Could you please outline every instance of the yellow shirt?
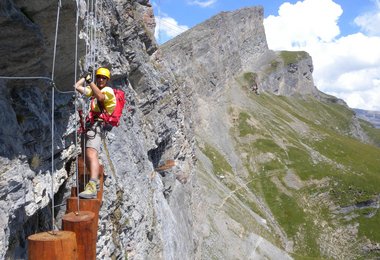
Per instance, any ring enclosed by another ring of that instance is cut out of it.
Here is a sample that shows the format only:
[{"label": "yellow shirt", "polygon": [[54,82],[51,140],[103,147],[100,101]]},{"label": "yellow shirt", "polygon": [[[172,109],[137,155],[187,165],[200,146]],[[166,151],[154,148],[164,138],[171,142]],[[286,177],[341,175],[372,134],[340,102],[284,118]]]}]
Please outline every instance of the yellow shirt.
[{"label": "yellow shirt", "polygon": [[[108,114],[112,114],[113,110],[114,111],[116,104],[116,98],[114,92],[112,88],[107,86],[103,88],[102,87],[101,92],[105,95],[105,99],[103,103],[104,107]],[[98,105],[98,101],[95,97],[94,100],[93,98],[90,105],[91,107],[91,111],[96,112],[101,112],[99,107]],[[89,97],[93,96],[93,92],[90,86],[87,86],[86,89],[86,96]]]}]

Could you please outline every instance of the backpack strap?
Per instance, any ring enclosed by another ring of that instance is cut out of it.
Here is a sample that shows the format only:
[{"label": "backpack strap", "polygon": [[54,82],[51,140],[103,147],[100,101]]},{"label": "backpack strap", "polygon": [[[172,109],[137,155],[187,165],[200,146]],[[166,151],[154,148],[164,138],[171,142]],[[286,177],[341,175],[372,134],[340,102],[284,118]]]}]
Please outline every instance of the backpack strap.
[{"label": "backpack strap", "polygon": [[[100,112],[96,112],[92,110],[92,108],[94,105],[94,103],[95,97],[92,97],[90,103],[90,110],[88,116],[86,118],[86,124],[94,125],[93,124],[99,119],[101,114],[103,113],[104,109],[101,103],[102,102],[97,101],[97,102]],[[87,126],[86,127],[87,129]]]},{"label": "backpack strap", "polygon": [[[111,116],[107,111],[104,106],[104,103],[97,100],[97,103],[100,111],[99,118],[102,119],[102,124],[104,128],[106,131],[110,131],[111,130],[113,126],[109,123],[109,120]],[[111,90],[113,91],[115,97],[116,99],[116,95],[114,89]],[[116,101],[117,103],[117,100]]]},{"label": "backpack strap", "polygon": [[[97,102],[99,108],[101,112],[101,114],[106,114],[104,115],[108,114],[108,113],[105,108],[103,102],[100,102],[98,99]],[[113,88],[111,88],[114,94],[114,95],[116,99],[116,95],[115,92]]]},{"label": "backpack strap", "polygon": [[101,102],[98,100],[97,99],[97,103],[100,110],[101,114],[107,113],[106,109],[104,107],[103,102]]}]

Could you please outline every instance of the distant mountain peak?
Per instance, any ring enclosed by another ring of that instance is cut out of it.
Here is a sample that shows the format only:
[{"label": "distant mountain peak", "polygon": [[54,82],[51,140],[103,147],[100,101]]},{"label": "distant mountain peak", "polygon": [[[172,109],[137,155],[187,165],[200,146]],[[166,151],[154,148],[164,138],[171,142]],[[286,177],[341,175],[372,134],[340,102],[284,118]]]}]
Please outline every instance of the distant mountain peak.
[{"label": "distant mountain peak", "polygon": [[201,95],[214,93],[222,88],[232,79],[246,73],[251,73],[255,75],[255,82],[246,82],[247,85],[255,84],[260,91],[268,91],[280,95],[288,96],[298,94],[304,95],[309,94],[317,96],[319,92],[314,85],[312,74],[313,70],[312,60],[309,54],[303,51],[296,52],[286,51],[275,52],[268,49],[263,21],[263,7],[249,7],[230,12],[223,12],[185,32],[163,45],[160,50],[171,66],[174,73],[182,76],[184,80],[194,87]]}]

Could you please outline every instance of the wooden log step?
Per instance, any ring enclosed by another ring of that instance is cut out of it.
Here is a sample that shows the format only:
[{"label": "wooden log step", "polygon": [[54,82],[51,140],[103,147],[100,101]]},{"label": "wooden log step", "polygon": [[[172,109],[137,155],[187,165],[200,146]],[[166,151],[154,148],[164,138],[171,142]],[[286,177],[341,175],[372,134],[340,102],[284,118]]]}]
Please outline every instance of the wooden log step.
[{"label": "wooden log step", "polygon": [[96,229],[94,224],[95,218],[95,213],[88,211],[81,211],[79,212],[72,212],[67,214],[63,216],[62,221],[62,226],[63,230],[67,231],[71,231],[76,234],[77,244],[78,260],[96,260],[96,250],[97,230],[97,226]]},{"label": "wooden log step", "polygon": [[[90,211],[95,213],[100,211],[100,203],[99,199],[80,199],[79,202],[79,210],[82,211]],[[67,199],[66,209],[66,213],[77,212],[78,210],[78,198],[76,197],[71,197]]]},{"label": "wooden log step", "polygon": [[52,231],[48,232],[38,233],[28,237],[28,260],[49,260],[53,259],[72,260],[77,260],[78,258],[77,252],[76,233],[69,231]]},{"label": "wooden log step", "polygon": [[[101,203],[98,199],[80,199],[79,202],[79,210],[82,211],[89,211],[94,213],[95,215],[95,219],[93,223],[94,225],[94,229],[98,230],[99,214]],[[78,202],[77,197],[71,197],[67,199],[66,209],[66,213],[69,213],[74,212],[72,213],[78,212]]]},{"label": "wooden log step", "polygon": [[163,163],[165,164],[160,165],[154,169],[156,170],[154,171],[164,171],[169,169],[175,166],[175,161],[171,159],[169,160],[167,160]]}]

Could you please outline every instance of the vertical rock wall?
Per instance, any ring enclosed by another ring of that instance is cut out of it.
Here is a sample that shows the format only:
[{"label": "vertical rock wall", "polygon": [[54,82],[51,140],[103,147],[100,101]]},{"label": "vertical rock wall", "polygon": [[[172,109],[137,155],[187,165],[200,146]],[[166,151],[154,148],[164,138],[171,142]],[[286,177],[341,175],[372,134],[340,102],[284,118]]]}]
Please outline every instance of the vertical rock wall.
[{"label": "vertical rock wall", "polygon": [[[100,215],[97,252],[99,258],[158,259],[192,259],[194,250],[190,204],[192,193],[193,137],[187,109],[191,104],[188,90],[178,83],[158,55],[153,55],[157,47],[153,37],[152,8],[148,1],[129,1],[125,0],[103,1],[98,0],[97,13],[99,25],[97,33],[99,51],[96,64],[111,67],[113,87],[122,88],[127,94],[127,103],[120,127],[113,129],[107,136],[109,158],[103,149],[101,156],[107,175],[105,183],[104,200]],[[26,257],[27,244],[26,239],[30,234],[51,229],[50,187],[51,183],[51,85],[43,81],[0,80],[0,107],[6,112],[1,119],[0,178],[0,228],[1,232],[0,259],[22,259]],[[6,37],[0,40],[2,56],[2,76],[50,76],[57,2],[10,0],[0,3],[0,25]],[[75,179],[72,171],[76,154],[79,149],[74,146],[75,140],[73,93],[63,94],[56,93],[55,103],[54,148],[54,180],[55,204],[64,203],[71,185]],[[71,91],[74,80],[73,49],[75,45],[75,1],[64,0],[62,3],[60,29],[57,52],[56,85],[60,90]],[[153,169],[167,159],[175,159],[176,166],[165,172],[157,173]],[[57,225],[65,209],[63,205],[55,209]],[[86,1],[79,1],[81,17],[85,17]],[[84,51],[84,41],[80,39],[79,56],[83,61]],[[85,40],[85,20],[80,20],[81,36]]]},{"label": "vertical rock wall", "polygon": [[198,25],[163,45],[161,50],[164,57],[170,64],[170,68],[185,82],[194,88],[196,93],[200,95],[211,95],[220,90],[231,80],[265,54],[268,50],[263,23],[263,8],[259,7],[245,8],[232,12],[223,12]]}]

